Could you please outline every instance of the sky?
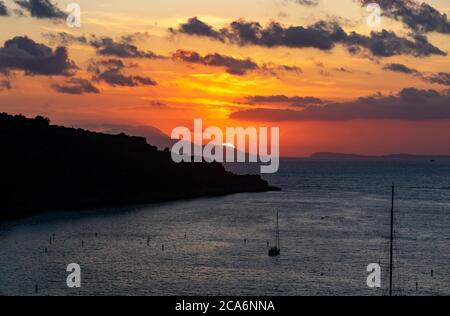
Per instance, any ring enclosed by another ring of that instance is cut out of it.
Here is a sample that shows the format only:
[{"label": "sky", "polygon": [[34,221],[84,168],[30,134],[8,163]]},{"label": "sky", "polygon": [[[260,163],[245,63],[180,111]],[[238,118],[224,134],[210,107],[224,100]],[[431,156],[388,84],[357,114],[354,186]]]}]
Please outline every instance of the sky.
[{"label": "sky", "polygon": [[[194,118],[203,118],[203,126],[234,127],[239,126],[280,127],[280,148],[282,156],[306,156],[319,151],[343,152],[376,155],[398,153],[450,155],[450,21],[450,0],[417,1],[409,0],[244,0],[164,0],[92,0],[88,1],[0,0],[0,112],[30,116],[43,115],[50,118],[53,123],[77,127],[118,125],[126,132],[141,126],[156,127],[168,135],[178,126],[192,127]],[[69,27],[66,22],[68,4],[76,2],[81,8],[81,27]],[[372,2],[380,4],[382,14],[378,25],[373,13],[366,6]]]}]

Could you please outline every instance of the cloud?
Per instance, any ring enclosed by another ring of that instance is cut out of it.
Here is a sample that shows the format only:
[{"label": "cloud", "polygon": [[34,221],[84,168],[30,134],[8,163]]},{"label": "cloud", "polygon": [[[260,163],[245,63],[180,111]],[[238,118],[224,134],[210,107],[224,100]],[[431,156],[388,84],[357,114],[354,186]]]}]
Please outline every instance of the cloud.
[{"label": "cloud", "polygon": [[117,86],[122,86],[135,87],[141,85],[146,85],[150,86],[157,85],[154,81],[149,78],[146,78],[138,76],[128,76],[121,73],[115,70],[107,70],[98,74],[95,78],[96,81],[102,81],[114,87]]},{"label": "cloud", "polygon": [[[218,40],[244,45],[250,44],[269,47],[284,46],[297,48],[310,47],[326,50],[331,50],[334,46],[334,42],[339,40],[345,37],[345,33],[337,24],[333,23],[319,22],[309,27],[293,26],[286,28],[280,24],[275,22],[270,23],[267,27],[263,27],[259,22],[248,22],[242,19],[232,22],[228,26],[217,31],[210,26],[194,17],[188,20],[186,24],[182,24],[176,29],[169,29],[174,34],[180,33],[184,34],[208,37]],[[196,27],[200,24],[203,27]]]},{"label": "cloud", "polygon": [[94,74],[93,80],[97,82],[104,82],[113,87],[120,86],[134,87],[139,86],[156,86],[157,84],[155,81],[148,77],[141,76],[135,75],[127,75],[122,72],[125,67],[125,65],[121,60],[117,59],[110,59],[108,60],[96,61],[91,62],[88,68],[89,71]]},{"label": "cloud", "polygon": [[258,65],[250,59],[239,59],[229,56],[227,56],[216,53],[203,56],[196,52],[184,50],[178,50],[171,56],[175,60],[180,60],[184,62],[191,63],[200,64],[204,65],[211,66],[225,67],[227,72],[234,75],[245,75],[249,71],[255,70],[259,69]]},{"label": "cloud", "polygon": [[108,69],[117,70],[121,70],[125,68],[125,64],[122,60],[118,59],[105,59],[107,60],[91,61],[91,62],[88,67],[88,71],[95,73],[97,73],[101,71],[100,69],[104,68]]},{"label": "cloud", "polygon": [[218,31],[214,30],[213,27],[203,22],[196,17],[191,17],[187,22],[180,25],[177,29],[169,28],[170,32],[175,34],[180,33],[191,35],[195,35],[204,36],[212,38],[223,41],[224,39],[223,35]]},{"label": "cloud", "polygon": [[50,33],[43,33],[42,35],[50,44],[57,45],[61,45],[68,46],[74,44],[88,44],[89,42],[88,38],[86,36],[82,35],[79,36],[64,32],[52,32]]},{"label": "cloud", "polygon": [[92,47],[96,48],[98,55],[115,57],[124,58],[137,58],[160,59],[164,59],[165,57],[154,53],[150,51],[144,51],[140,50],[131,42],[135,38],[128,36],[123,38],[118,42],[108,37],[102,37],[98,38],[94,36],[89,42]]},{"label": "cloud", "polygon": [[[64,32],[57,33],[44,33],[43,37],[47,39],[50,43],[68,46],[74,44],[88,45],[95,48],[98,55],[119,58],[137,58],[160,59],[167,59],[168,57],[156,54],[150,51],[143,51],[138,49],[134,42],[144,40],[148,37],[148,33],[135,33],[122,36],[118,41],[108,37],[99,37],[92,35],[88,37],[84,35],[79,36]],[[179,50],[171,55],[172,59],[194,64],[202,64],[208,66],[225,67],[228,73],[236,75],[245,75],[248,71],[259,70],[268,75],[278,76],[278,72],[288,72],[296,74],[303,73],[300,67],[292,65],[282,65],[268,64],[259,65],[250,59],[240,59],[229,56],[216,53],[210,54],[203,56],[196,52],[184,50]]]},{"label": "cloud", "polygon": [[448,19],[446,14],[442,14],[438,11],[429,5],[425,3],[421,3],[419,7],[406,7],[396,10],[391,14],[397,19],[399,19],[413,30],[417,32],[437,32],[446,34],[450,34],[450,23]]},{"label": "cloud", "polygon": [[322,104],[325,102],[318,98],[309,96],[303,97],[296,96],[290,97],[283,95],[274,95],[272,96],[248,96],[245,100],[251,104],[273,104],[271,103],[278,104],[287,104],[294,107],[306,107],[306,106]]},{"label": "cloud", "polygon": [[335,69],[335,70],[343,73],[351,73],[352,71],[344,67],[338,67],[336,68]]},{"label": "cloud", "polygon": [[12,85],[9,79],[8,78],[0,80],[0,91],[5,90],[10,90],[12,87]]},{"label": "cloud", "polygon": [[292,0],[296,3],[303,6],[314,7],[318,6],[319,2],[319,0]]},{"label": "cloud", "polygon": [[135,33],[128,34],[121,37],[122,40],[128,43],[142,42],[143,41],[149,38],[150,36],[148,32],[133,32]]},{"label": "cloud", "polygon": [[58,7],[48,0],[15,0],[13,1],[23,9],[29,12],[32,17],[46,19],[64,19],[68,16],[63,12]]},{"label": "cloud", "polygon": [[348,47],[348,51],[353,54],[361,53],[361,48],[368,50],[373,56],[380,57],[390,57],[400,55],[411,55],[417,57],[425,57],[433,55],[437,55],[446,56],[447,54],[443,51],[429,43],[427,38],[425,36],[417,34],[412,34],[413,40],[397,36],[394,32],[383,30],[379,32],[371,32],[370,36],[361,35],[353,32],[348,35],[345,42]]},{"label": "cloud", "polygon": [[414,4],[414,0],[356,0],[359,2],[364,6],[368,5],[372,3],[376,3],[380,5],[380,7],[384,10],[391,9],[397,7],[413,5]]},{"label": "cloud", "polygon": [[408,67],[402,64],[395,63],[393,64],[389,64],[385,65],[383,69],[390,71],[403,73],[406,74],[421,78],[423,80],[430,83],[439,84],[443,85],[450,86],[450,73],[441,72],[433,74],[427,74],[419,71],[413,68]]},{"label": "cloud", "polygon": [[0,1],[0,16],[8,16],[9,14],[9,12],[3,1]]},{"label": "cloud", "polygon": [[450,119],[450,89],[441,93],[434,90],[421,90],[414,88],[406,88],[397,94],[388,96],[378,95],[360,98],[352,102],[338,103],[332,103],[322,106],[309,106],[303,110],[261,109],[263,108],[244,110],[235,112],[230,115],[231,119],[241,120],[274,122],[281,121],[340,121],[364,119],[367,120],[435,120]]},{"label": "cloud", "polygon": [[259,22],[248,22],[242,19],[233,22],[221,29],[217,30],[196,18],[191,18],[186,23],[182,24],[176,29],[168,29],[175,34],[186,34],[207,37],[240,45],[254,45],[266,47],[313,48],[328,51],[334,48],[338,43],[347,47],[349,52],[353,54],[359,54],[367,51],[377,57],[388,57],[398,55],[410,55],[418,57],[423,57],[433,55],[445,55],[447,54],[431,44],[424,35],[414,34],[409,38],[398,37],[394,32],[383,30],[379,32],[371,32],[370,36],[359,34],[355,32],[347,34],[336,21],[320,21],[306,27],[300,26],[290,26],[286,27],[276,22],[271,22],[265,28]]},{"label": "cloud", "polygon": [[425,2],[420,3],[410,0],[361,0],[359,2],[364,6],[370,3],[378,3],[383,10],[384,15],[401,22],[413,31],[418,33],[437,32],[445,34],[450,34],[450,22],[448,19],[446,14],[440,12]]},{"label": "cloud", "polygon": [[138,33],[140,32],[122,36],[119,40],[115,40],[109,37],[100,37],[93,35],[88,36],[82,35],[79,36],[64,32],[60,32],[56,33],[44,33],[43,35],[50,43],[54,43],[62,45],[66,45],[79,44],[91,46],[95,49],[98,55],[111,57],[124,58],[136,58],[159,59],[166,59],[167,57],[157,54],[151,51],[144,51],[139,49],[134,43],[138,41],[141,41],[148,37],[148,33]]},{"label": "cloud", "polygon": [[425,80],[431,83],[434,83],[443,85],[450,86],[450,73],[439,72],[439,73],[428,76]]},{"label": "cloud", "polygon": [[150,105],[155,108],[168,108],[168,105],[165,103],[159,100],[154,100],[150,102]]},{"label": "cloud", "polygon": [[0,47],[0,72],[6,72],[12,70],[23,70],[28,75],[57,75],[68,76],[73,75],[77,68],[74,62],[69,59],[68,52],[65,47],[58,47],[54,50],[53,50],[45,45],[37,43],[25,36],[25,37],[18,36],[6,41],[3,47]]},{"label": "cloud", "polygon": [[86,93],[90,93],[97,94],[101,92],[89,81],[81,78],[71,78],[64,84],[53,84],[51,87],[56,91],[62,93],[69,94],[82,95]]},{"label": "cloud", "polygon": [[402,64],[394,63],[392,64],[388,64],[383,68],[386,70],[408,74],[419,74],[419,73],[416,69],[410,68]]},{"label": "cloud", "polygon": [[296,66],[282,65],[278,65],[280,66],[276,66],[279,70],[283,71],[292,72],[298,74],[302,73],[303,71],[300,67]]},{"label": "cloud", "polygon": [[197,52],[194,51],[182,50],[181,49],[172,54],[172,59],[176,61],[177,60],[193,64],[198,64],[216,67],[224,67],[229,74],[241,76],[245,75],[250,71],[260,71],[265,75],[278,77],[278,72],[290,72],[296,74],[302,73],[302,69],[300,67],[288,65],[278,65],[270,63],[259,65],[249,58],[241,59],[217,53],[208,54],[203,56]]}]

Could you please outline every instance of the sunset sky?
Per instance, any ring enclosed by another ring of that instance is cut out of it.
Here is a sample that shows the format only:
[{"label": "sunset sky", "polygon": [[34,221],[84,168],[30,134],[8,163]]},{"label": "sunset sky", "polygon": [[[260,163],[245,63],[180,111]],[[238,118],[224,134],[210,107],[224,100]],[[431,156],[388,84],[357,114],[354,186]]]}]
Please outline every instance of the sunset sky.
[{"label": "sunset sky", "polygon": [[[419,2],[408,0],[359,1],[355,0],[134,0],[90,0],[49,2],[45,0],[18,1],[0,1],[0,112],[30,116],[43,115],[51,118],[53,123],[76,127],[120,125],[125,132],[136,126],[153,126],[168,134],[177,126],[192,127],[194,118],[202,118],[205,126],[280,126],[282,156],[304,156],[319,151],[327,151],[368,154],[410,153],[417,154],[450,154],[450,23],[446,15],[450,15],[450,0],[438,0]],[[69,28],[65,20],[66,6],[74,1],[81,6],[81,28]],[[382,8],[381,27],[370,27],[367,22],[366,2],[379,2]]]}]

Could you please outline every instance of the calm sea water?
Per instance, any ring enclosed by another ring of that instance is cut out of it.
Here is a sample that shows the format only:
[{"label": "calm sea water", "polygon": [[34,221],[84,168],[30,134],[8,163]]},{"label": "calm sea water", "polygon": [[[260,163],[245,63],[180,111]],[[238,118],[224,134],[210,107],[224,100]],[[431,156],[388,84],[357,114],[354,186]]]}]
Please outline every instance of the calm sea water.
[{"label": "calm sea water", "polygon": [[[282,161],[279,173],[266,177],[271,183],[282,188],[281,192],[244,194],[85,213],[65,212],[45,214],[0,225],[0,295],[35,295],[35,284],[39,285],[38,295],[358,295],[382,295],[386,293],[387,284],[389,221],[391,182],[396,183],[396,230],[394,279],[395,293],[407,295],[450,295],[450,160],[443,160],[432,163],[426,160],[321,160],[295,159]],[[280,211],[281,256],[271,259],[267,254],[267,241],[274,242],[275,210]],[[382,289],[368,289],[366,266],[373,262],[382,265]],[[74,262],[81,265],[82,285],[81,289],[68,289],[66,285],[67,265]],[[54,232],[56,239],[50,244],[49,239]],[[152,239],[147,246],[147,235]]]}]

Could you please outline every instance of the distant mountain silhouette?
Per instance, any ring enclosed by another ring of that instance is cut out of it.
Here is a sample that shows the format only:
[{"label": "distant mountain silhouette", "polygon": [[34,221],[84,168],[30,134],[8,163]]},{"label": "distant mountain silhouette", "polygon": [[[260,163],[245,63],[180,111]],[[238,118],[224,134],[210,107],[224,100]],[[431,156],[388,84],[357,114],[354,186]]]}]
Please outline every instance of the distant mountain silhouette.
[{"label": "distant mountain silhouette", "polygon": [[0,219],[11,218],[33,214],[46,210],[98,208],[166,201],[204,196],[222,195],[243,192],[261,192],[278,189],[270,186],[257,175],[236,175],[226,171],[220,163],[185,163],[177,164],[172,161],[170,151],[160,151],[154,146],[148,145],[144,137],[131,137],[124,134],[112,135],[53,125],[46,118],[39,116],[34,119],[2,113],[0,117],[0,144],[1,148],[0,163],[1,172],[0,191]]},{"label": "distant mountain silhouette", "polygon": [[362,155],[354,154],[338,153],[328,152],[319,152],[311,155],[310,158],[317,159],[352,159],[359,158],[363,159],[372,158],[380,158],[403,159],[450,159],[450,156],[430,155],[423,155],[401,154],[382,155],[378,156]]},{"label": "distant mountain silhouette", "polygon": [[171,148],[176,142],[176,140],[173,140],[167,135],[157,128],[149,125],[147,126],[136,126],[121,124],[87,124],[79,127],[88,130],[102,132],[108,134],[118,134],[123,133],[130,136],[135,136],[142,137],[146,138],[147,142],[152,145],[158,147],[158,149],[163,150],[167,148]]},{"label": "distant mountain silhouette", "polygon": [[[167,135],[157,128],[149,125],[147,126],[137,126],[117,124],[87,124],[80,127],[92,131],[102,132],[108,134],[112,134],[114,135],[123,133],[130,136],[146,137],[147,142],[157,147],[161,150],[172,147],[179,140],[172,139]],[[194,153],[196,148],[202,152],[205,146],[192,143],[193,142],[187,142],[191,148],[191,152]],[[249,162],[251,156],[248,152],[244,152],[246,162]],[[237,156],[240,152],[236,149],[232,151],[234,152],[235,161],[237,161]],[[226,149],[224,148],[223,161],[226,161]],[[224,147],[216,144],[214,151],[217,151],[219,147]],[[259,157],[255,156],[257,160]]]}]

